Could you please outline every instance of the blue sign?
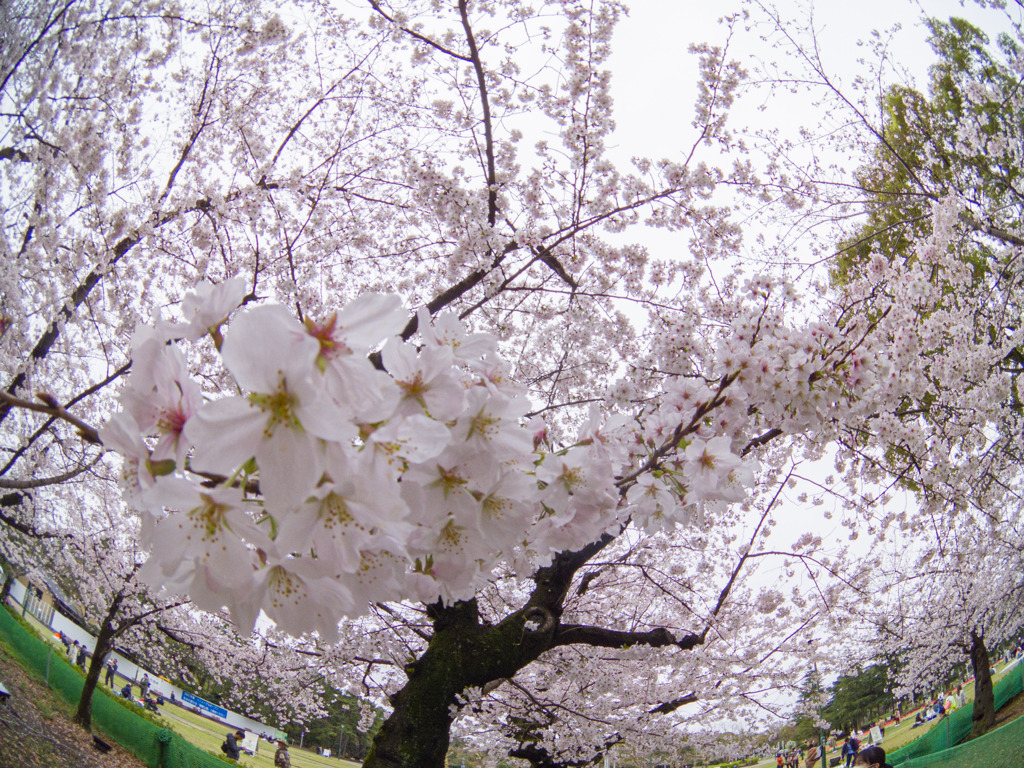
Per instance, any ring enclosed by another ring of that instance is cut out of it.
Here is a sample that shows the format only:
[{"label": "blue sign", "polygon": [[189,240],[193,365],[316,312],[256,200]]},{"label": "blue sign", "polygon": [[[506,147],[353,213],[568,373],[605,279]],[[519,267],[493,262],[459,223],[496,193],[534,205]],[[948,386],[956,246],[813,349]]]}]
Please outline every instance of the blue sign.
[{"label": "blue sign", "polygon": [[227,710],[204,700],[188,692],[183,692],[181,700],[186,703],[205,711],[221,719],[227,718]]}]

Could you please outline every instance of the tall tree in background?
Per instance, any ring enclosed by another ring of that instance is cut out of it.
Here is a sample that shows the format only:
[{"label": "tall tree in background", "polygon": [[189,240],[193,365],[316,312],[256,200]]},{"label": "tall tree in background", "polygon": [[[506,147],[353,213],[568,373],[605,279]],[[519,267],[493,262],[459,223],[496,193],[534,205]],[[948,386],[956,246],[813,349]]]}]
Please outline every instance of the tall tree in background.
[{"label": "tall tree in background", "polygon": [[915,245],[931,232],[933,204],[953,196],[962,207],[959,220],[964,233],[955,245],[958,254],[981,274],[1013,270],[1013,262],[1000,264],[999,244],[1020,246],[1021,192],[1024,186],[1019,157],[1021,143],[1019,77],[1014,67],[1020,56],[1020,41],[1008,32],[1000,36],[995,51],[989,45],[989,37],[966,20],[954,17],[947,21],[929,19],[930,41],[936,56],[925,93],[907,86],[893,86],[882,98],[882,116],[872,160],[858,172],[857,179],[865,195],[866,221],[842,248],[834,268],[837,278],[864,267],[874,253],[883,253],[904,262],[915,258]]},{"label": "tall tree in background", "polygon": [[851,732],[878,718],[881,714],[890,709],[895,701],[893,696],[888,663],[877,663],[850,674],[840,675],[829,689],[829,701],[823,712],[824,718],[836,726]]}]

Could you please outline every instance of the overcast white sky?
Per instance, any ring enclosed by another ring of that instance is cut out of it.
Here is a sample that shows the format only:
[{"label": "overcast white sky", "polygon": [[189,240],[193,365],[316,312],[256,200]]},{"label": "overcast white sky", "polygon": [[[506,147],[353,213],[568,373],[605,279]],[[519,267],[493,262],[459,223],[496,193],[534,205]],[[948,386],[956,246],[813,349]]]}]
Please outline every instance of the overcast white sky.
[{"label": "overcast white sky", "polygon": [[[633,136],[649,156],[669,155],[681,149],[679,125],[689,123],[697,78],[697,60],[686,52],[689,44],[707,41],[718,44],[725,39],[725,29],[717,20],[746,7],[754,20],[759,14],[755,4],[741,0],[631,0],[629,16],[618,25],[610,68],[614,73],[613,84],[618,132],[624,143],[633,144]],[[892,50],[897,53],[900,64],[922,85],[932,56],[921,20],[926,15],[947,18],[954,15],[966,18],[991,34],[1007,26],[1002,12],[950,0],[819,0],[815,3],[798,0],[781,0],[773,4],[783,19],[792,20],[793,27],[806,27],[808,16],[812,13],[824,64],[846,85],[864,69],[856,61],[868,53],[857,41],[868,39],[874,29],[885,33],[899,23],[901,30],[892,36]],[[754,56],[767,60],[778,56],[778,51],[758,40],[758,33],[738,35],[729,49],[743,62]],[[798,124],[801,115],[793,113],[794,125]]]}]

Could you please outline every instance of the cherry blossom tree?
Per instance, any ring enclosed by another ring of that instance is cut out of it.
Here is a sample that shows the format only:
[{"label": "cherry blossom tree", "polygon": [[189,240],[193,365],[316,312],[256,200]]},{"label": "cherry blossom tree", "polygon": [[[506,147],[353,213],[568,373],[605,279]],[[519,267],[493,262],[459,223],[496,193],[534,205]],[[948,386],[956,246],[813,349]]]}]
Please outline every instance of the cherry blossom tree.
[{"label": "cherry blossom tree", "polygon": [[954,517],[955,525],[938,518],[934,521],[932,546],[917,542],[911,551],[916,552],[892,562],[877,581],[879,588],[888,588],[889,594],[877,612],[865,612],[860,617],[874,633],[867,641],[884,652],[898,654],[903,662],[898,675],[899,691],[929,694],[945,685],[953,669],[967,662],[974,673],[975,687],[972,734],[980,735],[994,726],[995,716],[989,651],[1016,635],[1024,621],[1021,611],[1020,552],[1020,522],[1017,510],[992,511],[984,526],[962,514]]},{"label": "cherry blossom tree", "polygon": [[[859,212],[854,225],[840,228],[831,268],[833,282],[860,292],[867,281],[880,286],[877,312],[888,312],[894,299],[914,306],[928,331],[921,335],[894,328],[889,338],[899,347],[903,376],[924,375],[926,396],[907,400],[894,413],[875,420],[867,431],[844,438],[838,466],[868,479],[894,478],[896,486],[914,493],[920,505],[894,503],[871,520],[879,554],[896,547],[895,563],[885,562],[873,590],[893,589],[892,598],[859,611],[883,635],[882,649],[909,652],[910,665],[901,673],[906,690],[921,690],[940,683],[953,665],[969,657],[978,679],[974,732],[983,733],[994,721],[987,649],[1020,626],[1018,588],[1012,576],[1018,551],[1020,516],[1019,292],[1016,287],[1021,244],[1019,177],[1020,128],[1021,22],[1007,10],[1005,30],[991,47],[983,30],[963,19],[928,20],[935,57],[926,92],[906,83],[844,92],[828,75],[814,42],[781,32],[804,65],[801,83],[812,85],[853,130],[832,135],[831,140],[860,139],[863,160],[854,185],[830,184],[825,168],[810,166],[816,181],[805,188],[822,190],[829,209],[808,205],[800,215],[810,220],[835,221],[835,209]],[[906,285],[899,276],[914,275],[915,288],[901,295],[876,281]],[[887,61],[881,39],[876,44],[877,61]],[[953,366],[960,386],[946,386]],[[963,356],[959,362],[948,356],[954,348]]]},{"label": "cherry blossom tree", "polygon": [[[226,606],[243,636],[262,614],[305,641],[343,680],[388,694],[390,710],[367,765],[442,765],[455,716],[538,762],[574,760],[660,727],[665,741],[691,710],[730,698],[758,705],[757,686],[774,684],[764,665],[824,623],[842,573],[811,532],[788,550],[788,567],[807,570],[811,595],[747,585],[750,566],[781,551],[767,544],[776,499],[799,461],[818,460],[835,444],[852,528],[874,508],[862,482],[910,479],[945,499],[966,497],[988,465],[991,424],[1003,424],[1008,378],[998,366],[1011,342],[979,332],[994,319],[964,263],[947,255],[959,227],[957,199],[938,199],[913,263],[875,257],[838,292],[736,267],[743,200],[800,208],[775,164],[761,182],[725,118],[745,74],[724,47],[700,46],[701,86],[685,150],[676,159],[615,162],[607,56],[621,4],[498,0],[416,3],[370,1],[350,14],[316,1],[270,6],[224,2],[157,8],[146,2],[11,3],[3,12],[8,44],[1,55],[3,237],[3,487],[47,493],[117,456],[124,497],[138,515],[143,579],[214,613]],[[660,670],[623,710],[596,670],[615,669],[619,680],[646,666]],[[691,252],[657,257],[637,243],[646,227],[681,233]],[[978,505],[989,504],[1016,482],[1005,470]],[[922,405],[951,414],[942,431],[918,413]],[[325,650],[346,616],[344,645]],[[597,700],[601,715],[585,725],[586,707]],[[995,328],[1012,329],[1005,303]]]}]

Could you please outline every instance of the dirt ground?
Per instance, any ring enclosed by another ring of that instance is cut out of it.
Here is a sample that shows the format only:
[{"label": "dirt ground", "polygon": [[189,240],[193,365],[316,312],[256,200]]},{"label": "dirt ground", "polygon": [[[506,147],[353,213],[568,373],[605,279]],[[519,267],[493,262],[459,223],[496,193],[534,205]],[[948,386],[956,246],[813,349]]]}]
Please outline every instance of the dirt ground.
[{"label": "dirt ground", "polygon": [[102,754],[94,747],[92,737],[70,720],[74,712],[71,707],[47,688],[43,682],[29,675],[0,646],[0,680],[12,695],[6,706],[0,705],[0,768],[145,768],[145,764],[117,745],[108,754]]},{"label": "dirt ground", "polygon": [[998,727],[1018,718],[1024,714],[1024,692],[1016,696],[1005,704],[1002,708],[996,712],[996,719],[994,727]]}]

